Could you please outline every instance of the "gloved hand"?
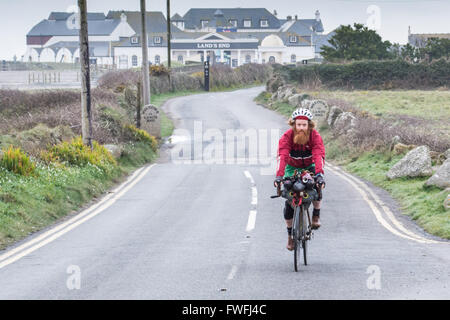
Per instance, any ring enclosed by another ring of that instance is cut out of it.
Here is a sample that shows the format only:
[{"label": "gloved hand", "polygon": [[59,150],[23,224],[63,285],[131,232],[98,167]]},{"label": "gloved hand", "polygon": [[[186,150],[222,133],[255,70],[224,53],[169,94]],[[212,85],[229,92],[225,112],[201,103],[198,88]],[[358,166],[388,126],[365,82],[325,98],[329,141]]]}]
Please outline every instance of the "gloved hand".
[{"label": "gloved hand", "polygon": [[277,176],[275,180],[274,181],[274,186],[276,187],[280,186],[282,181],[282,177],[281,176]]},{"label": "gloved hand", "polygon": [[323,189],[325,186],[325,181],[322,173],[319,173],[315,175],[315,180],[317,185]]}]

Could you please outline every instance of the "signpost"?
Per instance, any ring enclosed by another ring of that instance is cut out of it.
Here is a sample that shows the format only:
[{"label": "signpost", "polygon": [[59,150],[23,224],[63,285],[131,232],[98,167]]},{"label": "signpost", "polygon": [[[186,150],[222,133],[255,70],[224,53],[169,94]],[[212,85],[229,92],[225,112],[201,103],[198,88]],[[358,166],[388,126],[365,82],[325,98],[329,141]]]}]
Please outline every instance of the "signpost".
[{"label": "signpost", "polygon": [[210,78],[210,73],[209,75],[210,70],[209,59],[207,59],[204,63],[204,83],[205,91],[209,91],[209,87],[210,83],[209,84]]}]

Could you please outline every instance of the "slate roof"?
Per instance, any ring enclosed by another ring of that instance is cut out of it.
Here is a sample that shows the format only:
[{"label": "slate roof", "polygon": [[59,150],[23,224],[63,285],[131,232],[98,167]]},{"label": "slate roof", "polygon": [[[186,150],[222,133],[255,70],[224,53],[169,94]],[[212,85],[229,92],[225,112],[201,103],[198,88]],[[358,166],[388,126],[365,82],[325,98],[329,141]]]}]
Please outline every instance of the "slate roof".
[{"label": "slate roof", "polygon": [[[146,12],[146,24],[148,33],[158,33],[167,32],[167,21],[164,15],[160,12]],[[127,21],[129,25],[133,28],[137,35],[141,35],[141,15],[140,11],[110,11],[107,15],[107,19],[120,19],[121,14],[124,13],[127,17]],[[172,25],[171,28],[172,32],[180,31],[176,26]]]},{"label": "slate roof", "polygon": [[[60,12],[51,12],[49,16],[48,20],[66,20],[74,13]],[[88,20],[105,20],[105,18],[106,18],[104,13],[87,13],[87,16]]]},{"label": "slate roof", "polygon": [[[280,22],[274,15],[264,8],[192,8],[183,17],[186,29],[192,29],[201,28],[201,20],[209,20],[210,22],[209,26],[229,26],[228,20],[237,19],[237,28],[244,28],[244,19],[252,19],[252,25],[251,29],[277,29],[281,27]],[[260,28],[260,19],[268,19],[268,27]],[[224,16],[214,15],[218,10],[222,12]]]},{"label": "slate roof", "polygon": [[330,45],[329,42],[330,39],[336,34],[335,31],[333,31],[325,35],[314,35],[313,37],[313,41],[315,45],[315,52],[318,53],[322,52],[321,47],[325,45],[328,46]]},{"label": "slate roof", "polygon": [[[43,20],[31,29],[27,36],[75,36],[79,35],[79,30],[77,29],[68,28],[67,20]],[[120,22],[120,20],[114,20],[108,19],[106,20],[92,20],[88,21],[88,34],[92,36],[95,35],[109,35],[113,32]]]}]

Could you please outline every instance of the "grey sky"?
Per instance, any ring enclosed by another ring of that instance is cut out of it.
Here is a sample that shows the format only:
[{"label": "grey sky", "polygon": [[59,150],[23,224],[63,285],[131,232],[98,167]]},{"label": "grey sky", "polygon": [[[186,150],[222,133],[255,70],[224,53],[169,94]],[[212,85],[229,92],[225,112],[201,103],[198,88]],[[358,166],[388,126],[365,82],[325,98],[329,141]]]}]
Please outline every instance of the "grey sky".
[{"label": "grey sky", "polygon": [[[321,17],[326,32],[332,31],[341,24],[366,23],[369,17],[366,9],[371,5],[377,5],[380,9],[380,28],[379,32],[383,39],[393,42],[406,43],[408,26],[410,25],[413,33],[450,33],[450,0],[375,0],[371,1],[361,0],[270,0],[229,0],[225,1],[211,0],[183,0],[171,0],[171,7],[172,15],[177,12],[182,15],[190,8],[241,7],[265,7],[270,11],[277,10],[278,16],[284,18],[288,15],[299,15],[299,18],[314,18],[314,14],[317,9],[321,12]],[[76,5],[77,0],[0,0],[0,10],[2,17],[0,24],[0,37],[1,41],[0,54],[0,59],[12,59],[15,53],[19,59],[26,49],[26,35],[31,28],[43,19],[47,18],[51,11],[65,11],[71,6]],[[110,10],[139,10],[139,0],[87,0],[89,12],[106,12]],[[166,0],[147,0],[147,11],[166,11]]]}]

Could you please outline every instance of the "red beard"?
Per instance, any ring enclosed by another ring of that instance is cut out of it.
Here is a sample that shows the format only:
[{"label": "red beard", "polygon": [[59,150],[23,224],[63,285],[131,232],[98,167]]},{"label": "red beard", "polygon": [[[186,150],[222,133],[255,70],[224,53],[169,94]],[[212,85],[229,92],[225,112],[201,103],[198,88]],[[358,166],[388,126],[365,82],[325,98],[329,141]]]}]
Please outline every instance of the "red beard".
[{"label": "red beard", "polygon": [[303,145],[307,143],[309,140],[310,132],[309,130],[306,132],[302,130],[298,131],[300,132],[295,132],[294,139],[294,143]]}]

